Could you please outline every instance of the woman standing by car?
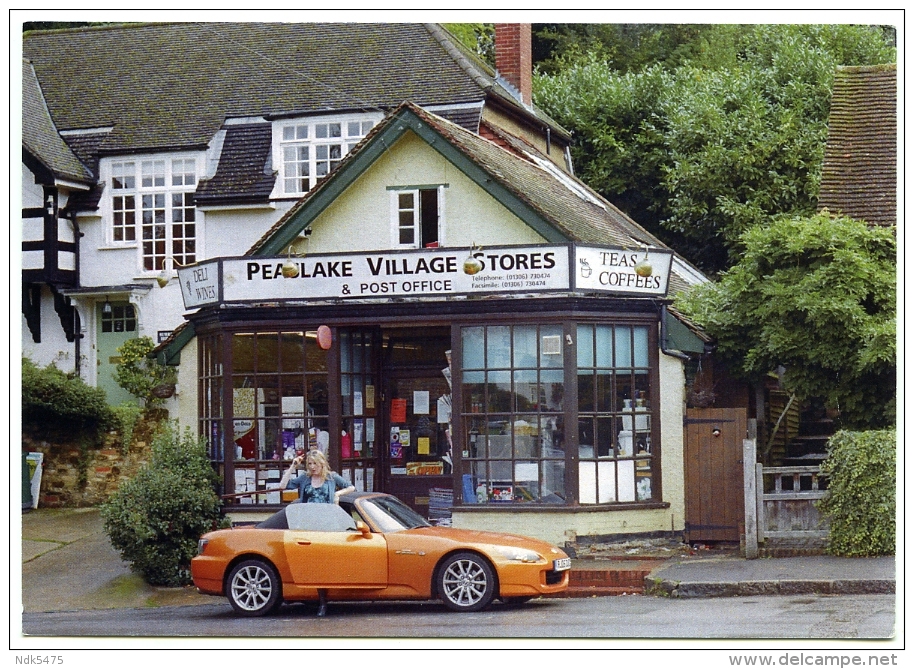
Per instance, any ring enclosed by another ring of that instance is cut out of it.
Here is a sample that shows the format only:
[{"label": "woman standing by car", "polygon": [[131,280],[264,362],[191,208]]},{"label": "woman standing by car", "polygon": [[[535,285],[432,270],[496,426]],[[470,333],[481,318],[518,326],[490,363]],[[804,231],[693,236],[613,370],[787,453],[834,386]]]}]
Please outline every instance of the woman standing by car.
[{"label": "woman standing by car", "polygon": [[[325,455],[321,451],[313,450],[308,452],[307,456],[296,456],[280,482],[280,487],[287,489],[297,489],[299,493],[299,501],[314,503],[338,503],[340,496],[356,490],[349,481],[332,471]],[[304,458],[306,467],[306,473],[292,477]]]},{"label": "woman standing by car", "polygon": [[[325,455],[320,450],[310,450],[305,458],[306,473],[292,478],[304,456],[298,456],[294,458],[289,468],[284,474],[280,484],[281,488],[299,490],[299,502],[339,504],[339,496],[355,491],[355,487],[346,479],[332,471]],[[319,602],[318,617],[326,616],[327,602],[325,589],[318,589]]]}]

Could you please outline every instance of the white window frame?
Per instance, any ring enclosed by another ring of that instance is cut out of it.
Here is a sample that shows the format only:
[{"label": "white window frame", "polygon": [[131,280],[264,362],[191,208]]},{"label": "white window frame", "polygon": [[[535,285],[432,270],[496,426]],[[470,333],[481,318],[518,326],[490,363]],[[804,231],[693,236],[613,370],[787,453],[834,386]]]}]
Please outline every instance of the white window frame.
[{"label": "white window frame", "polygon": [[[105,223],[106,242],[110,248],[135,248],[137,252],[137,265],[141,272],[151,274],[174,266],[198,261],[203,258],[203,214],[193,203],[193,197],[205,165],[203,153],[176,153],[136,155],[106,158],[100,162],[100,171],[106,190],[102,203],[102,212]],[[154,235],[150,267],[146,267],[148,246],[143,236]],[[185,237],[176,237],[185,222],[193,225],[193,234]],[[193,241],[192,250],[176,248],[175,242]],[[193,212],[192,219],[188,221],[181,210]],[[146,212],[152,212],[152,219],[146,216]],[[161,240],[157,250],[154,243]]]},{"label": "white window frame", "polygon": [[[437,242],[439,247],[445,246],[444,201],[444,196],[446,185],[434,184],[417,186],[403,187],[390,187],[390,217],[391,247],[402,249],[416,249],[425,248],[425,245],[418,243],[421,236],[420,197],[420,191],[437,190],[437,209],[438,229]],[[411,210],[413,214],[412,219],[413,241],[408,243],[400,243],[401,223],[400,212],[409,210],[401,208],[401,196],[406,194],[412,195],[413,205]]]},{"label": "white window frame", "polygon": [[[352,149],[384,116],[378,113],[367,113],[290,119],[274,122],[273,133],[273,164],[279,167],[274,197],[300,197],[314,188],[322,178],[329,174]],[[329,126],[339,125],[339,134],[329,132]],[[333,147],[339,147],[338,155],[331,152]],[[292,164],[300,165],[304,168],[294,169]],[[293,157],[290,153],[297,150],[297,154]]]}]

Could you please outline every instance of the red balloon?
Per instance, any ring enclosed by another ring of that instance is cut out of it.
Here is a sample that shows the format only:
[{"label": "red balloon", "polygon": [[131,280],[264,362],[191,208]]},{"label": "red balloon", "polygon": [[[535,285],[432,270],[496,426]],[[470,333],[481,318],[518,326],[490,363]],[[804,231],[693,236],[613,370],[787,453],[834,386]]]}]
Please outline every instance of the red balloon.
[{"label": "red balloon", "polygon": [[317,330],[317,341],[320,348],[324,350],[330,350],[332,343],[332,333],[330,328],[325,325],[321,325]]}]

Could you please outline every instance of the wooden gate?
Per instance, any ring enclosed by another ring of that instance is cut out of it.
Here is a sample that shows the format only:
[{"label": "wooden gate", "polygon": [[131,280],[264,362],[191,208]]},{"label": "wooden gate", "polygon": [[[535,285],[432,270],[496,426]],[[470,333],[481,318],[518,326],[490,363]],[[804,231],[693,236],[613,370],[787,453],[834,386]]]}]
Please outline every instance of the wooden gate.
[{"label": "wooden gate", "polygon": [[685,528],[687,541],[711,541],[740,542],[740,526],[744,519],[743,441],[746,437],[747,415],[744,408],[725,408],[721,409],[687,409],[685,420],[685,493],[686,511]]}]

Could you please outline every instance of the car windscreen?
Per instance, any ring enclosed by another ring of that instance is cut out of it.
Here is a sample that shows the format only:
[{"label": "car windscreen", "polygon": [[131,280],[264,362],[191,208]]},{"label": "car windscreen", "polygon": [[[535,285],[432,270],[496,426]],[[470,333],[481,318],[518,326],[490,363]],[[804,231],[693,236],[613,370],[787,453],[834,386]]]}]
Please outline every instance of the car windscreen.
[{"label": "car windscreen", "polygon": [[366,499],[361,502],[361,509],[369,516],[371,521],[384,533],[395,532],[418,527],[426,527],[431,525],[424,518],[395,497],[384,496]]}]

